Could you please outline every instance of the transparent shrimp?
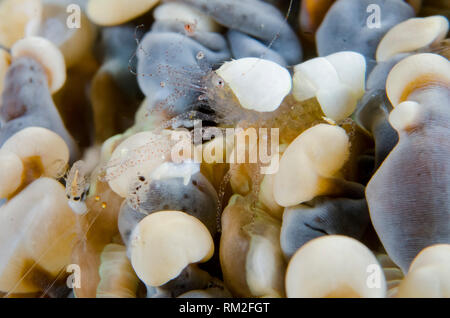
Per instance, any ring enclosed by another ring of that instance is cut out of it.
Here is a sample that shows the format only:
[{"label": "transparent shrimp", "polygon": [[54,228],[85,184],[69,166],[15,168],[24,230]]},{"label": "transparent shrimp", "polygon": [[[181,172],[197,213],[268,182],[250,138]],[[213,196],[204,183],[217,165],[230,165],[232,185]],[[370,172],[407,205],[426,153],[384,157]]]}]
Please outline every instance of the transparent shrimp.
[{"label": "transparent shrimp", "polygon": [[[243,108],[230,88],[226,83],[215,71],[208,62],[203,51],[198,51],[196,55],[199,67],[190,67],[184,66],[179,68],[166,64],[159,64],[155,74],[138,74],[138,76],[153,76],[165,79],[160,82],[160,90],[170,89],[174,90],[164,99],[159,101],[148,110],[147,116],[155,112],[160,112],[173,109],[173,105],[176,101],[189,95],[197,96],[188,108],[191,110],[175,116],[169,120],[170,125],[189,126],[189,119],[198,119],[211,121],[217,124],[234,125],[241,123],[254,123],[269,118],[270,114],[261,113]],[[163,123],[161,127],[168,127],[168,123]],[[144,50],[139,43],[139,50]]]},{"label": "transparent shrimp", "polygon": [[66,196],[69,201],[68,202],[69,205],[74,212],[78,214],[85,214],[87,211],[87,207],[85,203],[87,193],[89,189],[88,172],[85,165],[84,161],[80,160],[75,162],[69,171],[66,180]]},{"label": "transparent shrimp", "polygon": [[129,169],[151,161],[157,162],[162,161],[169,160],[172,148],[176,142],[175,140],[171,140],[169,131],[165,130],[155,130],[145,143],[141,145],[129,148],[124,148],[122,150],[117,158],[112,158],[100,168],[99,179],[103,182],[109,182],[119,177]]},{"label": "transparent shrimp", "polygon": [[[147,73],[141,70],[133,73],[139,78],[152,77],[159,80],[159,87],[154,87],[148,92],[156,90],[161,91],[162,98],[149,105],[147,116],[154,112],[172,113],[174,117],[169,121],[189,126],[189,119],[198,119],[211,121],[216,124],[248,126],[263,122],[270,118],[272,114],[264,113],[243,108],[233,92],[227,84],[215,71],[226,58],[217,63],[217,53],[220,48],[219,41],[209,32],[201,32],[196,30],[196,23],[187,24],[177,23],[154,25],[150,33],[156,34],[162,31],[179,35],[173,37],[173,43],[166,44],[165,61],[161,60],[161,51],[152,51],[154,46],[166,41],[165,37],[151,40],[146,37],[141,43],[136,36],[137,50],[135,55],[139,57],[139,64],[157,65],[157,67],[151,67],[152,72]],[[266,50],[261,53],[260,59],[264,59],[279,38],[287,25],[286,22],[292,10],[293,1],[290,0],[287,7],[287,12],[284,17],[284,23],[279,23],[278,29],[270,40],[268,38]],[[183,106],[186,111],[179,114],[180,102],[188,104]],[[195,59],[191,60],[190,55],[195,55]],[[194,50],[203,46],[204,49]],[[210,40],[201,39],[210,37]],[[182,53],[184,56],[175,56]],[[178,62],[181,58],[184,62]]]}]

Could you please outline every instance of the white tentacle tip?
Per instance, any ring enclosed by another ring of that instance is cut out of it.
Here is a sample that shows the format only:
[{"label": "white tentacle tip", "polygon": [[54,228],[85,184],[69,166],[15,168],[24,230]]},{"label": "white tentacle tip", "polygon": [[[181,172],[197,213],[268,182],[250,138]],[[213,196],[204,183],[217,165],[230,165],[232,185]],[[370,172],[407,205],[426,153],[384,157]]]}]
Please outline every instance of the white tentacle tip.
[{"label": "white tentacle tip", "polygon": [[443,16],[430,16],[432,17],[418,18],[412,18],[398,24],[388,31],[379,44],[376,53],[376,60],[379,62],[386,61],[400,53],[411,52],[431,45],[445,38],[449,28],[449,21]]},{"label": "white tentacle tip", "polygon": [[290,92],[292,88],[292,80],[288,70],[274,62],[263,59],[250,57],[231,61],[223,64],[216,72],[229,86],[239,101],[243,108],[260,112],[271,112],[277,109],[285,98]]},{"label": "white tentacle tip", "polygon": [[419,123],[422,112],[422,106],[416,102],[412,101],[405,101],[396,106],[392,111],[389,116],[389,121],[392,126],[398,131],[411,129],[415,127]]},{"label": "white tentacle tip", "polygon": [[214,243],[209,231],[201,221],[194,217],[186,213],[179,211],[161,211],[150,214],[140,221],[133,231],[130,240],[131,244],[130,249],[131,263],[137,275],[146,285],[156,287],[160,286],[177,277],[185,267],[192,263],[204,262],[208,260],[212,257],[214,250]]},{"label": "white tentacle tip", "polygon": [[28,37],[21,40],[17,41],[11,49],[11,55],[13,60],[22,57],[27,56],[33,58],[43,66],[47,75],[49,88],[51,93],[54,93],[60,89],[64,84],[66,80],[66,66],[63,54],[61,52],[54,44],[45,38],[32,36],[33,37]]},{"label": "white tentacle tip", "polygon": [[366,66],[365,59],[361,54],[354,52],[346,51],[337,53],[324,57],[320,57],[309,60],[294,67],[293,86],[293,95],[296,100],[301,101],[316,97],[325,115],[335,121],[343,119],[351,115],[356,107],[358,99],[363,96],[365,89],[365,76]]},{"label": "white tentacle tip", "polygon": [[409,95],[416,90],[425,87],[442,86],[444,87],[450,85],[450,63],[446,58],[436,54],[428,53],[420,53],[405,58],[395,65],[390,72],[386,81],[386,92],[389,99],[394,107],[406,100],[407,100]]}]

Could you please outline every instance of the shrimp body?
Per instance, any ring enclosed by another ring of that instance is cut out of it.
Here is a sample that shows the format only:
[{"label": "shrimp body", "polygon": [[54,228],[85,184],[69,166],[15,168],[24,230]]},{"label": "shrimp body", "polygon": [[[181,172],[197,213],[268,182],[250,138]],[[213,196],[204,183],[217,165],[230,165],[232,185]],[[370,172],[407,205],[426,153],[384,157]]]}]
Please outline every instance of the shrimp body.
[{"label": "shrimp body", "polygon": [[67,176],[66,181],[66,196],[68,200],[68,204],[73,211],[77,214],[84,214],[88,211],[85,201],[87,193],[89,189],[89,185],[87,175],[87,173],[84,162],[80,160],[74,163]]},{"label": "shrimp body", "polygon": [[242,107],[236,96],[232,90],[222,77],[221,77],[214,71],[212,71],[204,77],[204,85],[206,93],[205,96],[209,107],[215,112],[216,122],[231,125],[236,125],[241,122],[254,123],[266,117],[265,114]]}]

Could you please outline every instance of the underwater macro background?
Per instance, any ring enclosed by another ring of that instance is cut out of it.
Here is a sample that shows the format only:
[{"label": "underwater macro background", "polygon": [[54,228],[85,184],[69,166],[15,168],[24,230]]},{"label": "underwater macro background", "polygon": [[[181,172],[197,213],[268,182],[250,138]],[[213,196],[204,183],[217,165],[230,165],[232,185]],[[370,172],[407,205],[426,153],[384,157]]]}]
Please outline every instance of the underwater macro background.
[{"label": "underwater macro background", "polygon": [[0,296],[7,298],[44,297],[162,298],[295,297],[450,297],[450,42],[448,38],[450,1],[441,0],[0,0]]}]

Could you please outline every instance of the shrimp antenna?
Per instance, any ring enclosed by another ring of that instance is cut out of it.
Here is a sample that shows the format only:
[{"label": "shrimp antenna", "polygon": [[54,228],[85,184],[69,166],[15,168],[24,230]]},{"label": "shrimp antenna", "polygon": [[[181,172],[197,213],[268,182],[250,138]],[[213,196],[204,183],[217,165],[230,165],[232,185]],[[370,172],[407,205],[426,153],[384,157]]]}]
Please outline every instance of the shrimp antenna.
[{"label": "shrimp antenna", "polygon": [[[278,39],[282,30],[284,26],[284,24],[282,24],[280,28],[273,38],[269,44],[266,49],[266,52],[262,54],[261,58],[263,58],[269,49],[273,46],[274,42]],[[293,0],[290,0],[288,8],[284,18],[284,22],[286,23],[292,10],[293,4]]]},{"label": "shrimp antenna", "polygon": [[136,57],[138,48],[139,49],[140,49],[147,55],[149,55],[143,48],[138,37],[138,33],[137,35],[138,30],[145,27],[144,23],[139,25],[137,25],[134,32],[134,39],[137,45],[137,50],[136,49],[130,58],[129,57],[128,64],[128,68],[130,72],[131,73],[136,76],[138,75],[137,72],[137,70],[133,70],[132,65]]}]

